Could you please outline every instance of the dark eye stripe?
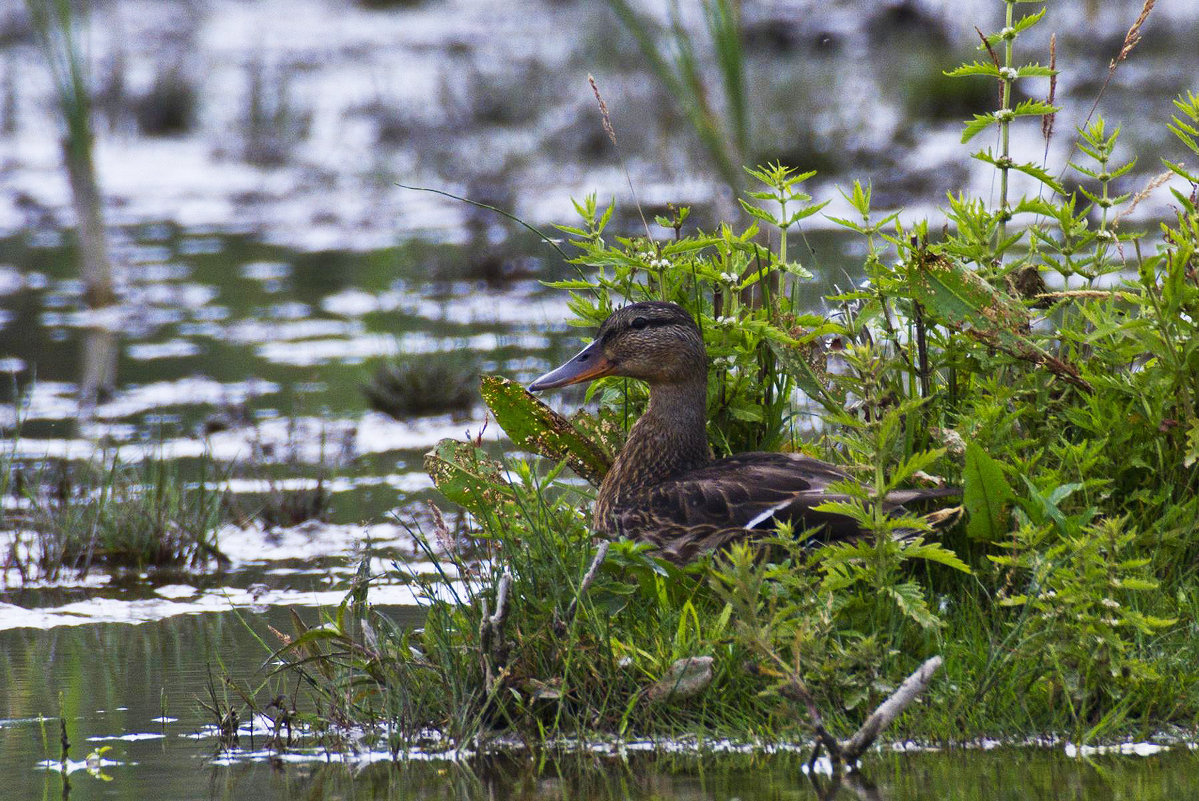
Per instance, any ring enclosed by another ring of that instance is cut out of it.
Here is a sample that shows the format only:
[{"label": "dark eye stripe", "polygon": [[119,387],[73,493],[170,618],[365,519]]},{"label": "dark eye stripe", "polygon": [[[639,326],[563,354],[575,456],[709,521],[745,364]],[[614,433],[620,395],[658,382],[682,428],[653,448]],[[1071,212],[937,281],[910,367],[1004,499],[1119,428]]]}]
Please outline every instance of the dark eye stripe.
[{"label": "dark eye stripe", "polygon": [[679,321],[669,318],[639,318],[634,319],[631,327],[638,330],[642,330],[646,328],[666,326],[669,325],[677,325]]}]

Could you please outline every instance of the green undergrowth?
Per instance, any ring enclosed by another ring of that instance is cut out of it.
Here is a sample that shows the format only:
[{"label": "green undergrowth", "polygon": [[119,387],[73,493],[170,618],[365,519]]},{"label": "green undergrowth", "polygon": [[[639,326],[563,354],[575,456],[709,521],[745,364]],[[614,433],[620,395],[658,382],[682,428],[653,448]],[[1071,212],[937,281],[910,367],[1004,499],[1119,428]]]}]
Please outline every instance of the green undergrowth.
[{"label": "green undergrowth", "polygon": [[[1041,96],[1056,70],[1014,60],[1015,43],[1044,13],[1017,18],[1009,1],[1007,25],[951,76],[1000,83],[1001,107],[967,123],[962,142],[994,133],[994,147],[972,155],[996,169],[997,196],[986,200],[948,190],[944,217],[912,224],[872,209],[870,186],[857,183],[843,192],[854,214],[832,222],[857,233],[865,244],[865,284],[834,298],[826,316],[802,312],[806,271],[788,247],[803,219],[823,211],[802,190],[808,176],[775,164],[750,171],[744,222],[692,234],[686,208],[658,220],[662,237],[620,237],[606,230],[612,212],[589,199],[578,204],[581,222],[563,229],[586,278],[555,284],[570,295],[574,321],[588,333],[621,303],[648,298],[676,301],[696,315],[711,355],[709,431],[716,454],[769,448],[803,450],[844,465],[861,479],[851,501],[828,508],[858,518],[873,535],[855,543],[811,544],[792,531],[678,568],[631,542],[614,542],[599,563],[587,503],[647,395],[639,383],[608,377],[588,390],[599,411],[563,419],[503,378],[484,378],[483,397],[517,448],[497,461],[472,442],[444,441],[426,463],[443,495],[471,512],[469,544],[440,526],[426,535],[438,576],[416,579],[428,617],[419,631],[394,626],[364,603],[367,576],[327,626],[295,632],[281,653],[336,720],[378,723],[404,744],[438,733],[456,744],[503,732],[534,743],[569,736],[707,733],[740,738],[808,739],[813,725],[808,700],[833,732],[846,736],[925,659],[940,654],[945,664],[928,692],[888,735],[942,741],[1049,734],[1085,741],[1192,728],[1199,717],[1199,576],[1199,409],[1199,177],[1179,163],[1166,162],[1174,216],[1146,235],[1129,231],[1123,215],[1142,200],[1122,180],[1130,164],[1116,160],[1118,132],[1095,116],[1075,132],[1078,144],[1068,165],[1048,165],[1008,152],[1010,125],[1052,126],[1053,99],[1013,101],[1013,89]],[[935,533],[917,512],[891,521],[871,502],[896,487],[943,483],[963,488],[961,521]],[[1162,131],[1199,157],[1199,96],[1177,98]]]}]

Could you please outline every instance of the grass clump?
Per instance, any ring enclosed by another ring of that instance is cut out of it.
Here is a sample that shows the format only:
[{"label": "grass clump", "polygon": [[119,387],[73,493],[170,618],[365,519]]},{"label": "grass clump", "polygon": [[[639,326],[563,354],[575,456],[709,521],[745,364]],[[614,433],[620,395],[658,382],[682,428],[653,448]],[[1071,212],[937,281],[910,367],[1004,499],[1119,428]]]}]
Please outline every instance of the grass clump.
[{"label": "grass clump", "polygon": [[11,486],[25,502],[25,511],[8,519],[16,534],[6,561],[25,578],[55,579],[68,572],[84,576],[94,567],[135,569],[160,568],[195,569],[226,559],[217,548],[216,531],[226,518],[221,493],[207,485],[213,465],[202,459],[198,480],[185,483],[176,463],[157,457],[130,465],[114,455],[99,462],[63,463],[55,475],[20,479]]},{"label": "grass clump", "polygon": [[380,364],[362,390],[370,407],[401,421],[424,415],[450,413],[459,415],[470,411],[477,399],[478,370],[471,365],[442,355],[431,358],[406,358]]},{"label": "grass clump", "polygon": [[185,73],[182,67],[175,66],[159,70],[148,90],[134,101],[133,110],[138,129],[145,136],[176,136],[189,133],[194,128],[198,104],[198,93],[194,84]]},{"label": "grass clump", "polygon": [[[531,742],[592,735],[644,736],[702,732],[748,739],[793,739],[817,729],[849,732],[919,664],[941,655],[948,680],[936,683],[921,714],[901,718],[902,734],[942,741],[984,736],[1059,735],[1082,741],[1192,726],[1199,715],[1199,652],[1189,624],[1199,613],[1199,541],[1199,199],[1199,177],[1170,161],[1174,211],[1151,244],[1117,225],[1139,198],[1118,187],[1126,166],[1112,162],[1118,135],[1096,117],[1079,127],[1073,192],[1047,166],[1018,160],[1009,148],[1011,124],[1039,124],[1057,109],[1048,101],[1013,101],[1012,84],[1054,77],[1052,67],[1014,65],[1013,42],[1042,18],[1034,12],[984,40],[985,58],[951,73],[1005,83],[999,108],[967,122],[963,142],[992,129],[999,149],[973,154],[998,172],[995,202],[950,193],[944,219],[907,224],[872,209],[870,187],[856,182],[844,195],[853,213],[832,220],[864,240],[867,283],[835,297],[836,314],[807,314],[801,287],[809,274],[788,252],[788,236],[803,219],[822,210],[801,189],[808,176],[775,164],[748,172],[757,185],[742,201],[751,223],[685,236],[686,209],[658,219],[666,237],[613,238],[606,229],[612,214],[589,199],[576,206],[583,222],[563,228],[587,277],[554,285],[569,292],[576,324],[593,327],[623,301],[657,299],[682,303],[698,321],[712,360],[708,398],[711,442],[718,454],[763,448],[804,449],[845,465],[862,483],[835,511],[856,517],[873,535],[853,543],[811,544],[787,532],[754,547],[738,546],[680,569],[630,541],[596,543],[587,525],[586,501],[647,396],[640,384],[610,377],[595,384],[600,412],[565,420],[496,378],[484,380],[484,401],[518,447],[550,459],[491,458],[474,442],[443,441],[426,463],[441,493],[470,512],[477,550],[464,555],[439,523],[428,544],[438,574],[419,579],[428,616],[420,631],[391,626],[354,592],[333,624],[291,640],[283,653],[340,719],[385,723],[398,741],[415,742],[433,730],[458,743],[501,731]],[[964,520],[935,542],[921,518],[887,520],[870,501],[918,475],[963,487]],[[1188,150],[1199,156],[1199,96],[1177,98],[1169,128]],[[892,538],[896,527],[914,529],[915,537]],[[1017,197],[1017,173],[1033,189]],[[564,480],[567,467],[588,481]]]}]

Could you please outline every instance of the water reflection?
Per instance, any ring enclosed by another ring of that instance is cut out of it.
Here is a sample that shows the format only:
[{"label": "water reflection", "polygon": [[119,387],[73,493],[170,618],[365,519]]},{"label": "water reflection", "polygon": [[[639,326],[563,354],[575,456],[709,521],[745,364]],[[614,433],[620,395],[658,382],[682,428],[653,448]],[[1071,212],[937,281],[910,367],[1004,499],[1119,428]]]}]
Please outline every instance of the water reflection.
[{"label": "water reflection", "polygon": [[[224,748],[202,703],[212,686],[235,705],[245,692],[263,709],[274,696],[297,694],[297,687],[268,671],[269,625],[287,631],[290,610],[277,608],[260,612],[203,614],[138,625],[106,624],[46,630],[16,629],[0,633],[0,772],[5,778],[4,797],[227,799],[420,799],[560,801],[758,799],[765,801],[841,799],[995,801],[1050,799],[1165,801],[1189,797],[1199,771],[1196,753],[1181,745],[1143,758],[1099,753],[1088,760],[1067,757],[1064,747],[889,751],[868,753],[861,774],[835,782],[825,774],[808,774],[806,746],[772,753],[742,750],[714,742],[697,753],[684,744],[646,742],[553,754],[513,752],[451,760],[421,751],[395,763],[388,751],[326,751],[318,744],[279,751],[268,749],[264,720],[242,713],[243,731],[254,718],[254,733],[243,732],[236,751]],[[59,770],[59,716],[67,720],[72,772],[66,777]],[[395,620],[411,625],[419,622],[418,610],[400,607],[386,610]],[[297,610],[309,625],[320,621],[314,609]],[[84,592],[62,590],[61,601]],[[222,682],[226,671],[237,687]]]},{"label": "water reflection", "polygon": [[104,327],[89,327],[82,332],[80,340],[81,350],[79,392],[80,419],[91,418],[97,405],[104,403],[111,399],[117,387],[117,365],[120,343],[117,332]]}]

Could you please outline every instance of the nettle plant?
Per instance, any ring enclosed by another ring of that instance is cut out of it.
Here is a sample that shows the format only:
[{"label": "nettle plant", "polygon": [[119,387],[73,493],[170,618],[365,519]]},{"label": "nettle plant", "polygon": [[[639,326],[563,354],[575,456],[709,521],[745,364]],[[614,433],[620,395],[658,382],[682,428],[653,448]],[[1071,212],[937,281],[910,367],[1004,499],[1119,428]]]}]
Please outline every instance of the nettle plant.
[{"label": "nettle plant", "polygon": [[[879,257],[872,244],[868,287],[841,298],[856,307],[845,338],[858,353],[850,381],[872,374],[894,374],[882,398],[920,398],[921,408],[906,418],[908,438],[960,450],[967,522],[956,550],[986,557],[976,564],[1004,607],[1019,611],[1000,632],[1053,697],[1068,697],[1072,721],[1091,723],[1132,692],[1154,687],[1161,677],[1145,665],[1144,650],[1176,620],[1162,578],[1192,578],[1196,543],[1190,534],[1199,520],[1195,401],[1199,378],[1196,177],[1177,164],[1166,162],[1169,174],[1190,183],[1190,192],[1175,190],[1176,220],[1162,225],[1155,253],[1144,253],[1139,236],[1119,229],[1120,218],[1154,186],[1135,198],[1114,188],[1133,163],[1114,163],[1118,133],[1098,118],[1077,129],[1077,157],[1068,164],[1081,183],[1071,192],[1042,165],[1018,162],[1008,150],[1010,125],[1044,119],[1058,111],[1049,101],[1011,102],[1016,81],[1054,77],[1054,70],[1037,64],[1013,67],[1013,45],[1045,12],[1013,20],[1009,1],[1007,25],[980,46],[992,57],[954,70],[951,75],[988,77],[1001,83],[1001,107],[966,124],[964,142],[994,127],[999,148],[973,154],[1000,173],[998,206],[961,195],[949,195],[945,236],[935,243],[926,224],[883,233],[894,258]],[[1178,98],[1170,128],[1191,152],[1196,151],[1197,97]],[[861,220],[839,222],[866,235],[874,233],[868,194],[856,188],[850,199]],[[1036,195],[1010,198],[1008,177],[1015,170],[1033,179]]]},{"label": "nettle plant", "polygon": [[[787,257],[787,229],[824,208],[825,203],[813,204],[799,186],[814,175],[775,165],[747,172],[763,186],[741,203],[754,222],[740,231],[725,223],[714,233],[681,234],[690,211],[683,207],[654,221],[675,235],[665,241],[647,237],[606,239],[605,233],[613,208],[600,211],[593,195],[575,206],[583,221],[580,226],[560,226],[578,252],[572,263],[593,269],[590,277],[548,284],[571,292],[572,324],[596,328],[617,306],[642,300],[666,300],[680,304],[692,314],[703,333],[713,367],[709,390],[709,437],[718,455],[750,450],[776,449],[788,441],[797,376],[784,365],[813,350],[817,338],[836,328],[818,315],[800,313],[797,297],[810,272]],[[600,393],[605,407],[620,409],[621,418],[630,423],[643,408],[648,395],[643,385],[612,377],[594,383],[588,394]],[[763,238],[777,242],[776,248],[761,244]]]}]

